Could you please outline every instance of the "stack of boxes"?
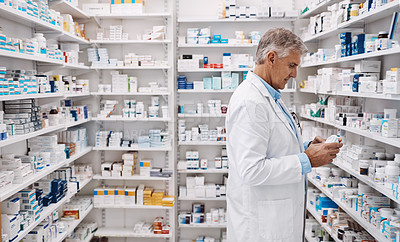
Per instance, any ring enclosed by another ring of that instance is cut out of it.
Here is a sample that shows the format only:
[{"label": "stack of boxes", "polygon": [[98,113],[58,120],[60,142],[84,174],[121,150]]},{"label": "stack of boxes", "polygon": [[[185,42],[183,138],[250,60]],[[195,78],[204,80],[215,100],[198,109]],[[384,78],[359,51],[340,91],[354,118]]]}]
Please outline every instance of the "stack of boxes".
[{"label": "stack of boxes", "polygon": [[137,153],[124,153],[122,156],[122,162],[103,163],[101,166],[102,173],[101,173],[103,177],[130,177],[134,175],[136,159],[137,159]]},{"label": "stack of boxes", "polygon": [[102,100],[101,103],[101,108],[100,112],[97,116],[97,117],[102,118],[110,117],[112,112],[115,111],[116,106],[118,103],[118,101],[116,100]]},{"label": "stack of boxes", "polygon": [[150,187],[145,187],[142,183],[137,187],[126,187],[122,188],[108,187],[102,187],[94,189],[94,206],[111,205],[135,205],[160,206],[173,206],[173,202],[170,202],[175,200],[174,196],[170,196],[164,195],[166,191],[160,190],[155,191]]},{"label": "stack of boxes", "polygon": [[160,130],[149,130],[149,135],[147,136],[139,136],[138,139],[138,144],[140,148],[155,148],[164,147],[167,145],[168,139],[168,133],[165,132]]},{"label": "stack of boxes", "polygon": [[[128,75],[124,74],[121,74],[117,71],[113,71],[111,72],[112,80],[112,92],[126,92],[128,89],[129,91],[129,86]],[[137,81],[136,84],[137,86]]]},{"label": "stack of boxes", "polygon": [[58,142],[66,145],[68,151],[67,154],[68,158],[73,155],[82,152],[85,147],[87,147],[87,142],[88,142],[86,133],[86,128],[82,127],[80,128],[75,128],[57,133],[58,138]]},{"label": "stack of boxes", "polygon": [[185,122],[181,122],[179,119],[181,131],[180,129],[179,141],[188,141],[186,142],[193,141],[198,141],[202,142],[213,141],[226,141],[226,131],[224,127],[219,127],[218,126],[216,130],[210,130],[208,129],[208,125],[200,125],[197,127],[192,127],[192,131],[186,131],[185,128]]},{"label": "stack of boxes", "polygon": [[142,0],[125,0],[127,1],[121,0],[111,0],[111,14],[128,14],[139,15],[144,13],[144,1]]},{"label": "stack of boxes", "polygon": [[391,70],[386,72],[386,78],[387,79],[383,80],[383,94],[400,94],[400,68],[391,68]]},{"label": "stack of boxes", "polygon": [[145,176],[150,177],[150,175],[152,164],[151,166],[152,162],[152,159],[151,159],[144,158],[140,159],[140,176]]},{"label": "stack of boxes", "polygon": [[143,40],[165,40],[166,38],[166,26],[153,26],[153,28],[151,32],[146,33],[142,35]]},{"label": "stack of boxes", "polygon": [[110,30],[109,39],[112,40],[128,40],[128,35],[127,33],[123,33],[122,29],[122,25],[112,25],[110,26]]},{"label": "stack of boxes", "polygon": [[[227,71],[223,71],[222,73],[222,77],[205,77],[204,76],[203,81],[193,81],[193,83],[188,83],[187,80],[186,76],[179,76],[177,82],[178,80],[178,89],[190,89],[198,91],[201,90],[211,90],[232,89],[236,89],[239,84],[239,75],[238,73],[234,73]],[[224,59],[230,58],[230,54],[229,56],[224,54]],[[227,63],[224,62],[225,67]]]},{"label": "stack of boxes", "polygon": [[66,159],[66,144],[58,144],[58,139],[57,135],[50,135],[48,136],[40,136],[32,138],[28,140],[28,146],[30,149],[29,154],[30,156],[41,157],[44,164],[56,164],[62,162]]},{"label": "stack of boxes", "polygon": [[209,213],[205,213],[205,209],[204,204],[193,204],[193,206],[192,213],[188,212],[180,213],[178,216],[178,223],[181,224],[225,224],[226,222],[226,212],[224,208],[211,208]]},{"label": "stack of boxes", "polygon": [[15,157],[14,155],[2,155],[5,157],[0,160],[0,167],[2,171],[1,173],[2,183],[5,186],[1,188],[4,190],[12,184],[22,184],[24,180],[28,178],[36,172],[37,172],[44,168],[48,163],[43,163],[40,157],[37,162],[33,161],[35,158],[31,156],[19,156]]},{"label": "stack of boxes", "polygon": [[170,226],[166,224],[165,225],[165,221],[163,217],[158,217],[154,220],[153,224],[154,230],[154,234],[169,234],[170,232]]},{"label": "stack of boxes", "polygon": [[[204,177],[187,177],[186,180],[186,186],[180,186],[179,189],[180,197],[183,198],[216,198],[225,197],[226,195],[226,183],[224,184],[218,185],[209,183],[205,184],[204,181]],[[227,178],[228,177],[224,177],[224,181],[226,182]]]},{"label": "stack of boxes", "polygon": [[187,31],[187,44],[210,44],[211,42],[211,32],[210,28],[201,28],[203,29],[195,28],[188,28]]}]

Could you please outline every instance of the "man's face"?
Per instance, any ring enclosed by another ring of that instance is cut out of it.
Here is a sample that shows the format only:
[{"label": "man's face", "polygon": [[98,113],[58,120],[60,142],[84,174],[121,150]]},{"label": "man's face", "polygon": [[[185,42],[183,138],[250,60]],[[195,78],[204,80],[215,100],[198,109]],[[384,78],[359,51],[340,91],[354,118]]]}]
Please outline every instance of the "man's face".
[{"label": "man's face", "polygon": [[271,71],[271,83],[272,87],[276,89],[276,90],[285,88],[285,86],[290,78],[296,78],[297,74],[297,69],[300,63],[300,59],[301,55],[299,52],[291,51],[287,57],[283,58],[276,58],[276,60],[273,65]]}]

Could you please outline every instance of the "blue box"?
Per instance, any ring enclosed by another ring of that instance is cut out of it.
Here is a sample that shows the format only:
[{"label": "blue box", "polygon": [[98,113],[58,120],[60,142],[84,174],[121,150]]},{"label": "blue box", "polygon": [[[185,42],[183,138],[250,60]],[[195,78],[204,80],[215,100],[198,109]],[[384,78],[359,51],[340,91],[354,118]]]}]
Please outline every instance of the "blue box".
[{"label": "blue box", "polygon": [[214,34],[213,39],[217,40],[221,40],[221,35],[215,35]]},{"label": "blue box", "polygon": [[211,44],[219,44],[220,42],[220,40],[218,39],[212,39],[211,42]]},{"label": "blue box", "polygon": [[214,90],[218,90],[222,89],[222,78],[220,77],[213,77],[212,80],[213,84],[213,88]]},{"label": "blue box", "polygon": [[203,88],[206,89],[213,89],[213,81],[211,77],[204,77],[203,80]]},{"label": "blue box", "polygon": [[220,42],[222,44],[228,44],[228,39],[221,39]]}]

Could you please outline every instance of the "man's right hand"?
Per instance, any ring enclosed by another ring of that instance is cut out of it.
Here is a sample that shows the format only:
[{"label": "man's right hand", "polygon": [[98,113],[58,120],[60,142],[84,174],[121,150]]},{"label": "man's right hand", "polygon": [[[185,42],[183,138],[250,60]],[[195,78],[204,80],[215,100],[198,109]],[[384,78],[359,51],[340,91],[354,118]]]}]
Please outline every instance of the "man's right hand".
[{"label": "man's right hand", "polygon": [[333,159],[335,159],[337,154],[339,153],[340,149],[343,145],[342,143],[320,143],[318,144],[310,144],[310,145],[305,152],[309,159],[312,167],[317,167],[332,163]]}]

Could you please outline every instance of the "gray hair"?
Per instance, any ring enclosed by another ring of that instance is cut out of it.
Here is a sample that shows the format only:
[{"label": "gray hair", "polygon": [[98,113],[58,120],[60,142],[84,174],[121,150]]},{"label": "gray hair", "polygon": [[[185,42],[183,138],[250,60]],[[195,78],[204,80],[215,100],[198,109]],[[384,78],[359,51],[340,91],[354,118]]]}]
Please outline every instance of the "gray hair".
[{"label": "gray hair", "polygon": [[292,32],[286,29],[282,28],[273,28],[265,33],[262,37],[259,43],[256,54],[256,64],[264,64],[265,59],[268,52],[272,51],[276,52],[279,58],[284,58],[289,55],[290,52],[293,51],[299,52],[301,54],[307,53],[308,50],[303,41],[296,35]]}]

